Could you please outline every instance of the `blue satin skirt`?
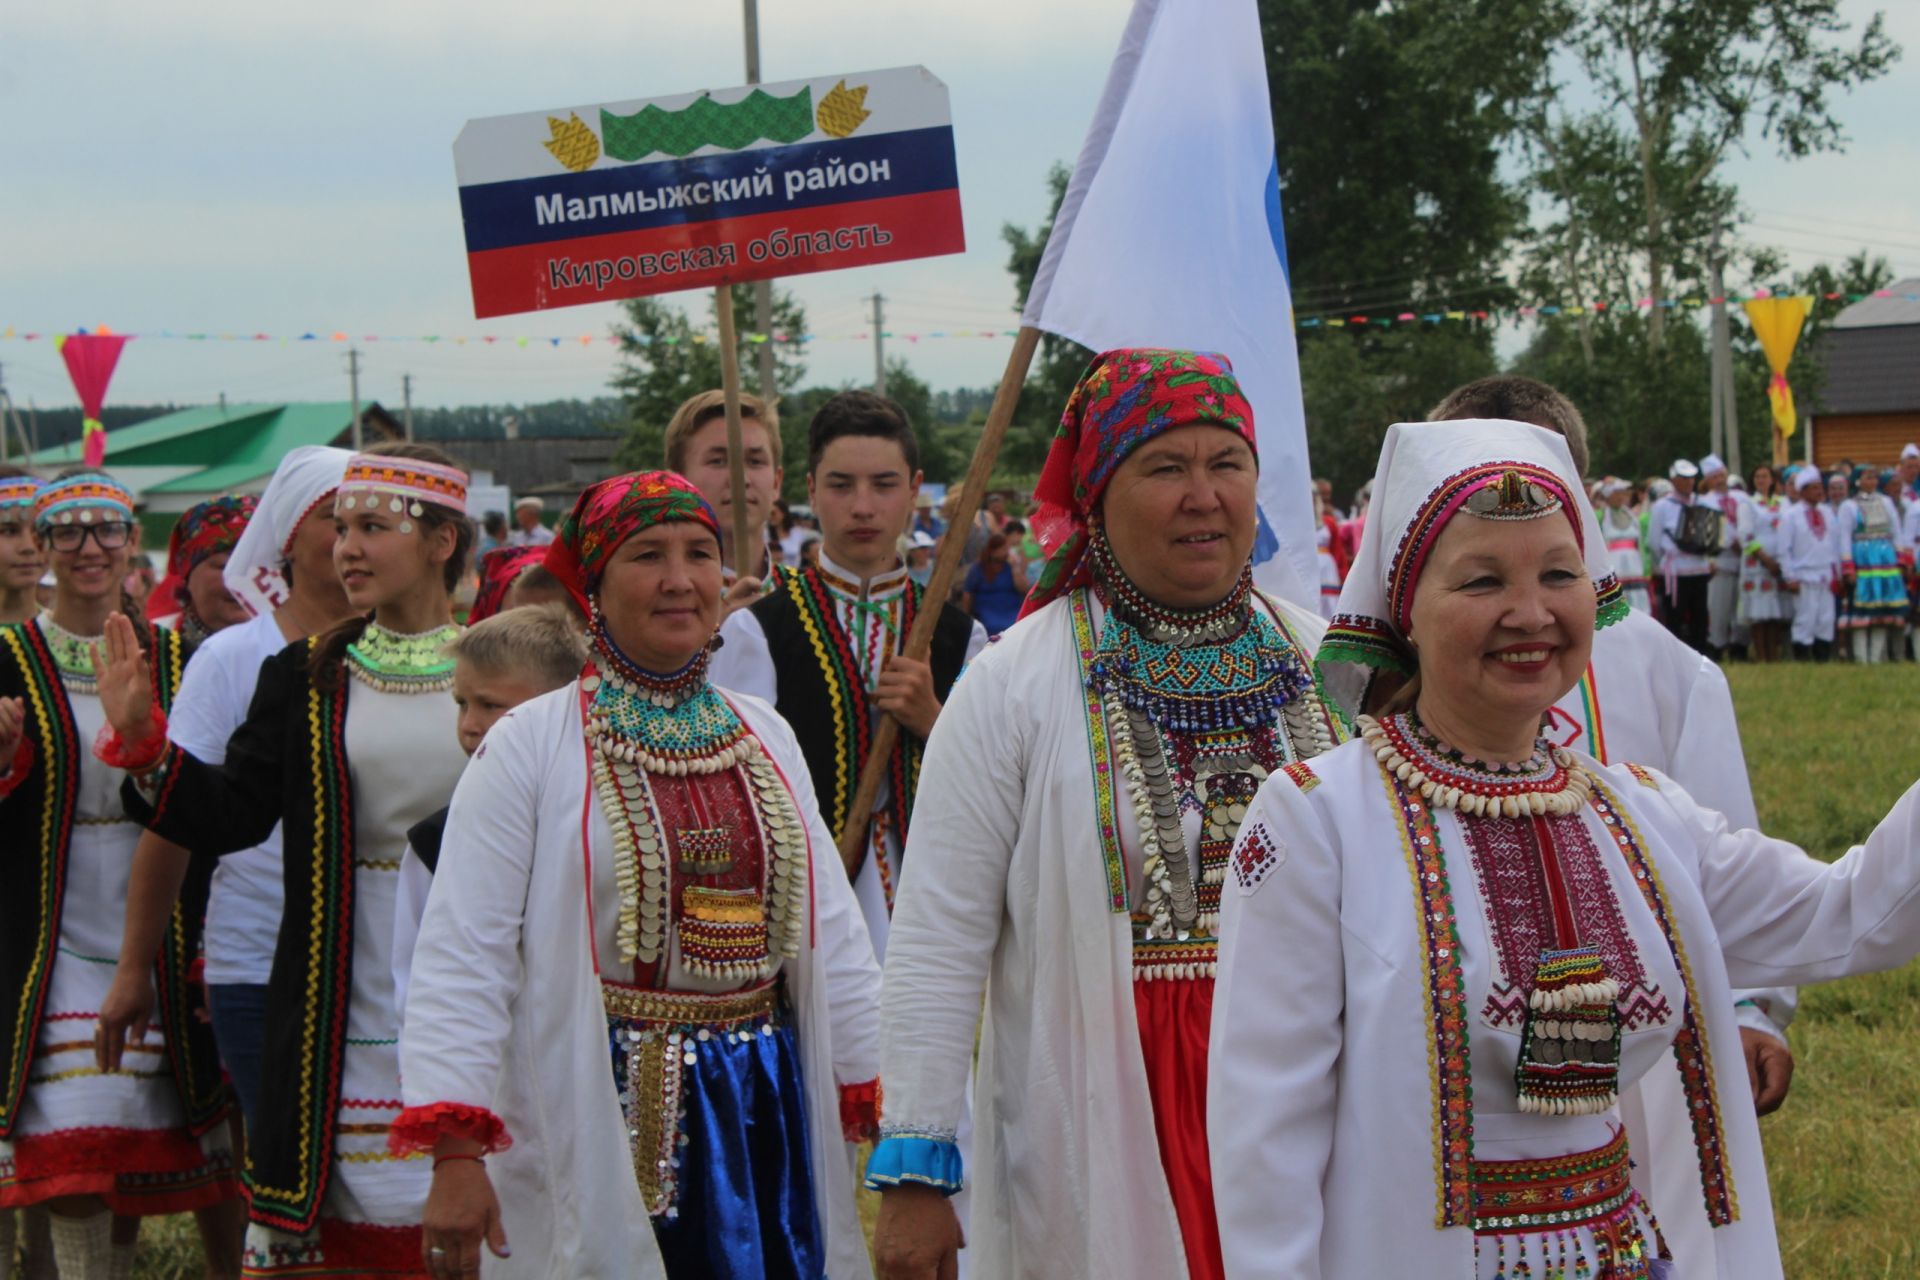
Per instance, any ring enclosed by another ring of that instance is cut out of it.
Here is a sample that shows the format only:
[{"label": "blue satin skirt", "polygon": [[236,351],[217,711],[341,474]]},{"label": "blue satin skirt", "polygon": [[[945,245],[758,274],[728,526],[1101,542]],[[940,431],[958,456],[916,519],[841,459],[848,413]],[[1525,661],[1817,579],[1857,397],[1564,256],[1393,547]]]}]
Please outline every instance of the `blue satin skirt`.
[{"label": "blue satin skirt", "polygon": [[[669,1194],[650,1203],[652,1225],[670,1278],[682,1280],[822,1280],[827,1252],[812,1177],[804,1079],[795,1030],[784,998],[769,1013],[702,1026],[680,1024],[666,1048],[676,1080],[665,1098],[635,1075],[634,1022],[609,1016],[609,1032],[615,1075],[624,1106],[651,1095],[667,1105],[662,1121],[678,1131],[667,1143],[678,1151],[668,1159]],[[661,1034],[661,1023],[653,1022],[648,1036]]]}]

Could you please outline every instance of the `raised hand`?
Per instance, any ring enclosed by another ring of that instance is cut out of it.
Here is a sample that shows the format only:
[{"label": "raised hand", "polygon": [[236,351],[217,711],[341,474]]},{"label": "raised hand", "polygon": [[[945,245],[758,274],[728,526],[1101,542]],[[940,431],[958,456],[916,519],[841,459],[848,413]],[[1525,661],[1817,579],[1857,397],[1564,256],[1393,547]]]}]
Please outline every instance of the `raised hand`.
[{"label": "raised hand", "polygon": [[728,586],[722,598],[723,618],[742,608],[750,606],[761,597],[763,583],[761,579],[753,577],[740,577]]},{"label": "raised hand", "polygon": [[138,643],[132,623],[117,611],[107,618],[102,642],[94,646],[95,671],[99,698],[108,721],[123,741],[140,742],[151,736],[153,721],[153,693],[148,659]]}]

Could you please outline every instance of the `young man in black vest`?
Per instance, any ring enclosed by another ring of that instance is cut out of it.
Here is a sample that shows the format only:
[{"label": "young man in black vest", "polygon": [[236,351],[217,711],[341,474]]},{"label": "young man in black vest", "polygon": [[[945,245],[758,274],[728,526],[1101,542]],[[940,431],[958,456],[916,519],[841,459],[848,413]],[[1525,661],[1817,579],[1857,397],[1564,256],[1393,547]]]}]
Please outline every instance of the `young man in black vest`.
[{"label": "young man in black vest", "polygon": [[776,590],[727,619],[710,673],[714,685],[767,698],[793,727],[805,755],[823,817],[839,838],[874,730],[883,711],[900,721],[902,729],[869,824],[866,852],[853,880],[877,955],[883,955],[924,742],[960,669],[987,641],[980,626],[951,604],[942,604],[929,661],[913,661],[899,654],[925,596],[924,589],[911,581],[898,549],[921,484],[918,442],[904,412],[891,400],[859,390],[833,396],[814,416],[808,429],[808,492],[823,535],[818,566],[784,573]]}]

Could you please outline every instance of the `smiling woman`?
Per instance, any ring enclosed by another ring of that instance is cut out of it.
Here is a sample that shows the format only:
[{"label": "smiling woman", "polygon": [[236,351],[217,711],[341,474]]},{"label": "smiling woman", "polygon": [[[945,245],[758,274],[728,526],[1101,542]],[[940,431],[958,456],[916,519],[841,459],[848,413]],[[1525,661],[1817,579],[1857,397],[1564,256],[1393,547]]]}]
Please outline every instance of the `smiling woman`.
[{"label": "smiling woman", "polygon": [[[119,1252],[109,1243],[109,1212],[127,1217],[204,1208],[241,1193],[224,1119],[230,1104],[206,1030],[192,1019],[186,972],[198,943],[199,912],[190,906],[175,915],[164,944],[143,958],[166,1006],[149,1036],[118,1071],[99,1070],[93,1059],[98,1018],[114,973],[138,828],[122,818],[118,797],[124,762],[95,759],[86,752],[107,718],[96,654],[138,537],[130,491],[103,472],[58,477],[32,493],[32,525],[55,578],[52,607],[35,619],[0,629],[0,889],[0,1042],[11,1047],[0,1070],[0,1215],[29,1204],[52,1208],[54,1242],[63,1275],[112,1275],[110,1253],[130,1264],[131,1245]],[[123,618],[127,647],[153,654],[148,696],[170,706],[189,648],[167,629],[143,624],[138,639]]]},{"label": "smiling woman", "polygon": [[414,955],[401,1051],[407,1108],[394,1123],[393,1151],[434,1153],[425,1260],[436,1278],[484,1273],[501,1279],[664,1274],[673,1280],[862,1275],[868,1265],[840,1140],[874,1125],[877,978],[870,945],[816,805],[792,730],[761,700],[721,692],[708,679],[708,648],[720,619],[720,525],[696,488],[678,474],[650,472],[613,477],[588,489],[560,525],[544,565],[589,618],[593,652],[577,683],[509,711],[488,733],[453,799],[439,866]]},{"label": "smiling woman", "polygon": [[[1909,792],[1863,846],[1830,866],[1699,806],[1669,778],[1634,764],[1608,766],[1540,738],[1541,718],[1584,671],[1594,632],[1627,612],[1563,440],[1514,421],[1395,425],[1383,446],[1367,528],[1318,661],[1328,690],[1351,715],[1381,674],[1416,676],[1379,717],[1358,716],[1359,739],[1266,781],[1246,815],[1223,902],[1207,1117],[1228,1276],[1424,1275],[1462,1280],[1539,1271],[1609,1280],[1660,1280],[1672,1266],[1656,1217],[1711,1238],[1718,1275],[1781,1275],[1730,985],[1814,981],[1900,964],[1920,951],[1920,787]],[[1694,1145],[1675,1169],[1663,1148],[1630,1154],[1619,1102],[1623,1089],[1677,1071]]]}]

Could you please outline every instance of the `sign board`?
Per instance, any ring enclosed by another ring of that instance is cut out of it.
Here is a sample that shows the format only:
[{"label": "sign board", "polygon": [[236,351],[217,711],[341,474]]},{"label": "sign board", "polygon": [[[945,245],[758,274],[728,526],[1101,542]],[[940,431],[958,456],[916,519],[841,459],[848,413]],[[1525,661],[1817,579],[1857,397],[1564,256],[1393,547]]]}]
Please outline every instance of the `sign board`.
[{"label": "sign board", "polygon": [[453,145],[476,316],[486,317],[959,252],[964,244],[948,92],[944,84],[920,66],[472,120]]}]

